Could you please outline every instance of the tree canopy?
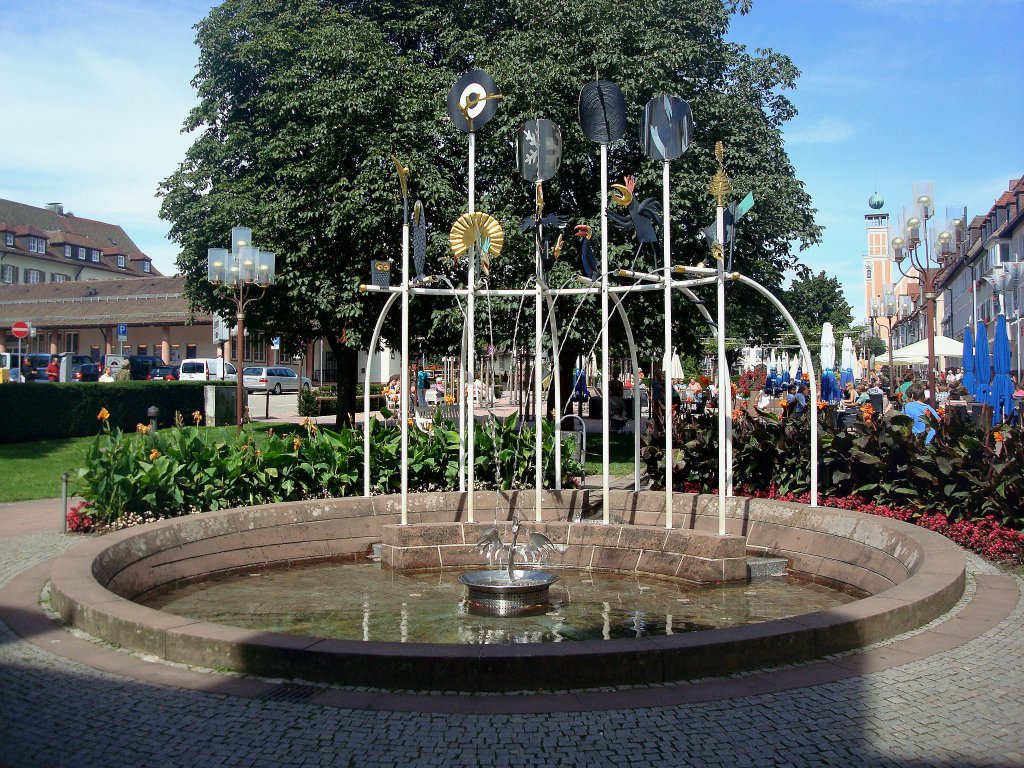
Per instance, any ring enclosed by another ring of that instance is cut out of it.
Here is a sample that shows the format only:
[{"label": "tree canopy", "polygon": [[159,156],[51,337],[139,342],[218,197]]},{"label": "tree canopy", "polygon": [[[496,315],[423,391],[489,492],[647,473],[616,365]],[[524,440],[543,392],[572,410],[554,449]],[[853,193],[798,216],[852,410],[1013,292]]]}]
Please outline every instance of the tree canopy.
[{"label": "tree canopy", "polygon": [[[638,196],[661,199],[661,166],[643,156],[636,130],[644,103],[660,94],[688,99],[696,119],[694,142],[671,166],[673,263],[711,261],[700,231],[715,219],[708,186],[715,169],[714,144],[723,141],[735,200],[752,190],[757,205],[738,226],[734,267],[780,293],[784,271],[799,266],[795,250],[818,241],[811,203],[785,152],[780,129],[796,112],[784,92],[794,87],[798,72],[786,55],[767,50],[750,51],[725,39],[732,14],[748,12],[751,0],[652,0],[641,5],[595,0],[412,3],[405,0],[337,3],[326,0],[226,0],[196,26],[200,57],[194,83],[200,100],[184,125],[196,137],[180,166],[160,187],[162,214],[182,248],[179,265],[196,306],[225,310],[228,305],[205,281],[206,248],[225,244],[232,225],[251,225],[256,245],[278,253],[278,284],[252,306],[247,324],[272,330],[296,341],[324,336],[338,359],[341,399],[354,397],[357,351],[365,347],[384,299],[357,290],[368,279],[370,259],[400,263],[401,202],[391,154],[396,154],[411,168],[411,195],[425,202],[428,225],[428,272],[445,274],[457,285],[466,275],[453,264],[446,237],[467,199],[466,140],[446,116],[446,92],[462,73],[477,66],[491,73],[504,97],[493,120],[477,132],[476,208],[494,214],[506,231],[505,247],[491,274],[493,287],[522,287],[533,268],[533,236],[519,233],[517,222],[532,211],[533,191],[514,168],[514,136],[523,120],[544,116],[562,126],[563,160],[557,176],[545,186],[546,210],[596,225],[600,210],[597,148],[584,137],[576,121],[579,90],[597,74],[618,84],[625,95],[629,130],[608,152],[611,176],[636,175]],[[457,348],[462,318],[451,300],[415,298],[412,334],[439,356]],[[752,291],[730,288],[729,335],[766,338],[777,328],[773,309]],[[638,294],[629,298],[630,317],[643,354],[660,354],[660,298]],[[513,335],[519,302],[496,303],[475,331],[481,345],[492,326],[501,349]],[[705,332],[695,310],[678,296],[674,310],[675,336],[683,353],[696,351]],[[600,331],[595,299],[581,307],[575,327],[567,329],[567,352],[588,350]],[[578,243],[572,242],[551,274],[551,285],[571,279],[578,270]],[[631,260],[635,244],[613,228],[610,237],[614,265]],[[397,338],[397,312],[385,332]]]}]

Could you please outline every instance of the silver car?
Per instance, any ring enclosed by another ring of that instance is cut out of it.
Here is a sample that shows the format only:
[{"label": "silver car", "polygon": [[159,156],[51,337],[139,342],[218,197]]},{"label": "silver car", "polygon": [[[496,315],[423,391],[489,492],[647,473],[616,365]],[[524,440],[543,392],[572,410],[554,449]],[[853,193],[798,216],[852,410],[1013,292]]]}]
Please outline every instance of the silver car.
[{"label": "silver car", "polygon": [[311,380],[305,377],[301,377],[289,368],[280,366],[254,366],[244,368],[242,372],[243,385],[249,394],[257,391],[268,392],[279,394],[284,391],[297,391],[301,388],[311,389]]}]

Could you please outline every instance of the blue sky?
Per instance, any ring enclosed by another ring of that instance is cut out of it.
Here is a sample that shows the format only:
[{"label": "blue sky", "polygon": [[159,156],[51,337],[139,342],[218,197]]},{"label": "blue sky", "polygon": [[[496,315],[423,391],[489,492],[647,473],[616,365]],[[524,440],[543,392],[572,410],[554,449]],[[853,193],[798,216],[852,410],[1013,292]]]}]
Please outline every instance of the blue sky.
[{"label": "blue sky", "polygon": [[[947,205],[967,205],[969,216],[986,213],[1011,179],[1024,175],[1024,93],[1020,33],[1024,26],[1024,0],[754,0],[752,13],[734,20],[730,40],[788,54],[803,74],[790,95],[801,114],[785,128],[787,148],[799,178],[805,182],[825,231],[821,244],[803,253],[805,264],[839,278],[857,317],[862,311],[861,257],[866,248],[863,220],[867,198],[877,189],[892,216],[910,201],[913,181],[932,180],[940,212]],[[179,130],[196,97],[190,85],[197,57],[192,26],[206,14],[211,3],[188,0],[75,0],[4,0],[2,16],[6,40],[0,48],[0,81],[9,109],[0,124],[0,197],[36,205],[59,201],[78,215],[121,224],[163,272],[173,274],[176,246],[166,239],[167,224],[158,219],[157,184],[173,171],[191,141]]]}]

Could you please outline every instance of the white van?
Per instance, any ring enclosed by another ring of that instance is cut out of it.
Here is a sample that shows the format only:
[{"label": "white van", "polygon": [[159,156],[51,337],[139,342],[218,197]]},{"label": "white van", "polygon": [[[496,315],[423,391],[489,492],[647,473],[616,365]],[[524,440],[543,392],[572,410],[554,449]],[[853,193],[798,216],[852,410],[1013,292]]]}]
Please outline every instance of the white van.
[{"label": "white van", "polygon": [[181,361],[179,381],[198,380],[220,380],[237,382],[237,372],[235,366],[231,363],[218,358],[192,358]]}]

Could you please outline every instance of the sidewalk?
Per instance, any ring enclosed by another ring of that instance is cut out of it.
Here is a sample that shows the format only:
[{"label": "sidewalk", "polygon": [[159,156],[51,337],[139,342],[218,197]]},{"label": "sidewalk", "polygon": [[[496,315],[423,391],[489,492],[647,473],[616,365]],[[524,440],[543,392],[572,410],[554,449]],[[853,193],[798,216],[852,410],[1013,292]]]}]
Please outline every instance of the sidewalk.
[{"label": "sidewalk", "polygon": [[951,613],[925,628],[859,652],[804,665],[690,683],[528,695],[415,695],[349,688],[326,688],[230,676],[157,663],[82,639],[52,624],[36,607],[51,557],[76,546],[82,538],[60,534],[60,500],[0,504],[0,766],[162,766],[432,766],[628,766],[646,763],[680,766],[886,766],[974,768],[1024,766],[1024,667],[1024,606],[1019,599],[1021,579],[1000,575],[989,565],[969,555],[969,593]]}]

